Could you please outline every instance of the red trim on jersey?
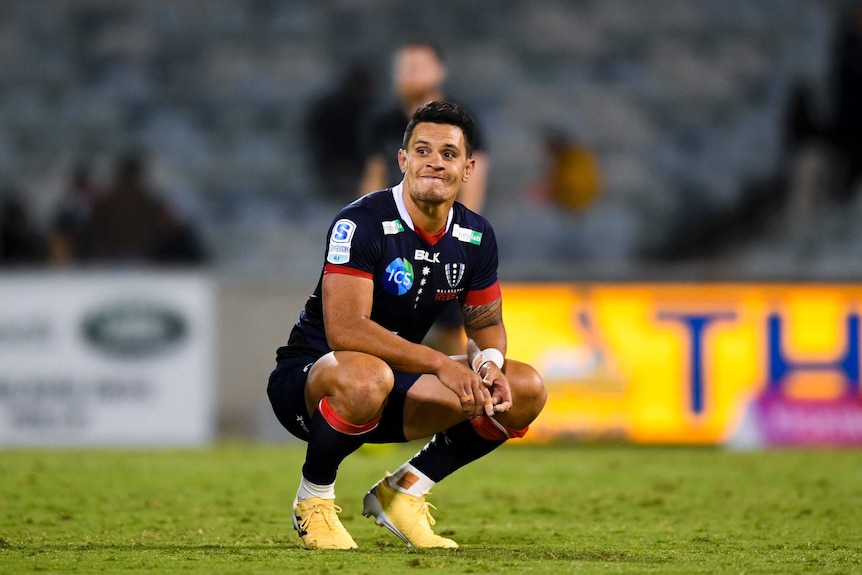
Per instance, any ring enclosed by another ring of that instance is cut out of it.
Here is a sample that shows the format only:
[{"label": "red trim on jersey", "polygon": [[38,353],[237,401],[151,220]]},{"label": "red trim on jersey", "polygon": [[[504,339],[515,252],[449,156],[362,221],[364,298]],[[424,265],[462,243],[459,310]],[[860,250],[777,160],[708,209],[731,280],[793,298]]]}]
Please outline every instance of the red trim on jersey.
[{"label": "red trim on jersey", "polygon": [[447,230],[445,225],[441,230],[434,234],[431,234],[417,227],[414,228],[415,232],[424,240],[431,245],[435,245],[445,234]]},{"label": "red trim on jersey", "polygon": [[336,430],[347,435],[360,435],[368,432],[376,428],[380,421],[381,415],[364,424],[357,425],[353,424],[342,417],[330,406],[327,395],[319,401],[318,408],[322,416],[331,427]]},{"label": "red trim on jersey", "polygon": [[464,301],[464,305],[472,306],[485,305],[495,301],[501,297],[501,291],[499,283],[495,282],[494,284],[485,289],[469,291],[466,296]]},{"label": "red trim on jersey", "polygon": [[528,426],[518,431],[514,429],[503,425],[486,415],[473,418],[469,420],[475,432],[481,437],[487,440],[494,441],[504,441],[510,438],[519,438],[524,436],[530,427]]},{"label": "red trim on jersey", "polygon": [[358,269],[345,266],[325,263],[323,274],[331,273],[335,273],[370,279],[372,279],[372,274]]}]

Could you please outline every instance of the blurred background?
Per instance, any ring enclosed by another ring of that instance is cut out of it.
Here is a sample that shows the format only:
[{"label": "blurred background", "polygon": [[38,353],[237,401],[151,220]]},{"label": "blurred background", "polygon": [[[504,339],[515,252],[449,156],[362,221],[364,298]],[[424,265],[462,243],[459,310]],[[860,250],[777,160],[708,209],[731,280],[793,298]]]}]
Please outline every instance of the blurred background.
[{"label": "blurred background", "polygon": [[[134,287],[162,274],[207,278],[201,297],[211,303],[210,350],[198,358],[211,373],[213,434],[278,437],[263,391],[274,357],[318,275],[327,227],[338,206],[353,199],[361,174],[365,118],[395,101],[391,76],[393,52],[406,41],[430,38],[445,54],[446,94],[468,106],[479,120],[490,168],[483,212],[497,228],[504,282],[735,282],[856,282],[862,275],[862,179],[862,8],[853,0],[506,0],[471,2],[439,0],[431,7],[389,0],[146,0],[2,0],[0,9],[0,280],[26,282],[4,292],[6,315],[0,315],[0,357],[22,370],[20,347],[53,330],[36,321],[44,304],[23,305],[33,286],[50,282],[49,299],[83,277],[124,274]],[[8,414],[18,410],[25,384],[7,378],[0,389]],[[121,335],[168,329],[136,317]],[[31,350],[36,358],[52,353],[52,344]]]}]

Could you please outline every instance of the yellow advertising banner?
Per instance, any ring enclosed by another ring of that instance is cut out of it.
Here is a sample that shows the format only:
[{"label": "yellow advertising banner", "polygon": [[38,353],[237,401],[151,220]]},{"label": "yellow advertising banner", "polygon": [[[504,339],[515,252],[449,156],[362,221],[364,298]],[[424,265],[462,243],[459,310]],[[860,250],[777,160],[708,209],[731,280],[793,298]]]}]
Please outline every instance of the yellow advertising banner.
[{"label": "yellow advertising banner", "polygon": [[862,287],[854,285],[762,284],[509,284],[503,286],[505,322],[509,336],[508,356],[531,363],[543,376],[549,391],[549,403],[527,436],[539,441],[560,438],[596,439],[613,438],[642,443],[770,445],[862,444],[862,400],[859,389],[859,311],[862,306]]}]

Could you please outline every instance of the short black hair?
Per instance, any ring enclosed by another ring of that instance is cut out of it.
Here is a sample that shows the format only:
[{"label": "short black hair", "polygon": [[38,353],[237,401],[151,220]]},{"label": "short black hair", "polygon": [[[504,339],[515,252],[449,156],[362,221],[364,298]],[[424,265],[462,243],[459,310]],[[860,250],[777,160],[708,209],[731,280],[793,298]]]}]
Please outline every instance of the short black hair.
[{"label": "short black hair", "polygon": [[452,125],[461,129],[464,137],[467,157],[471,157],[474,149],[475,133],[474,120],[467,110],[455,103],[446,101],[432,101],[419,107],[410,120],[405,130],[402,143],[402,147],[406,150],[416,125],[425,122],[439,124]]}]

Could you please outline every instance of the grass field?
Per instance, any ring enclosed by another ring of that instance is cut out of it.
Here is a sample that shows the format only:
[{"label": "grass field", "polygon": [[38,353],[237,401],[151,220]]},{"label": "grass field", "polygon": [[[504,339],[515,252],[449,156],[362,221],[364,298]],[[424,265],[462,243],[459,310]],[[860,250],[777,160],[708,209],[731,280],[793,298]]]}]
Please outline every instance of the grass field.
[{"label": "grass field", "polygon": [[387,470],[392,470],[419,447],[413,444],[373,453],[361,451],[343,463],[337,487],[344,522],[361,548],[350,552],[312,552],[302,549],[288,519],[303,455],[303,445],[225,444],[203,450],[0,450],[0,573],[277,573],[281,574],[518,573],[862,573],[862,451],[785,451],[740,453],[702,448],[644,448],[594,445],[506,446],[441,483],[428,500],[438,506],[436,530],[463,545],[455,551],[408,549],[390,533],[361,516],[361,495]]}]

